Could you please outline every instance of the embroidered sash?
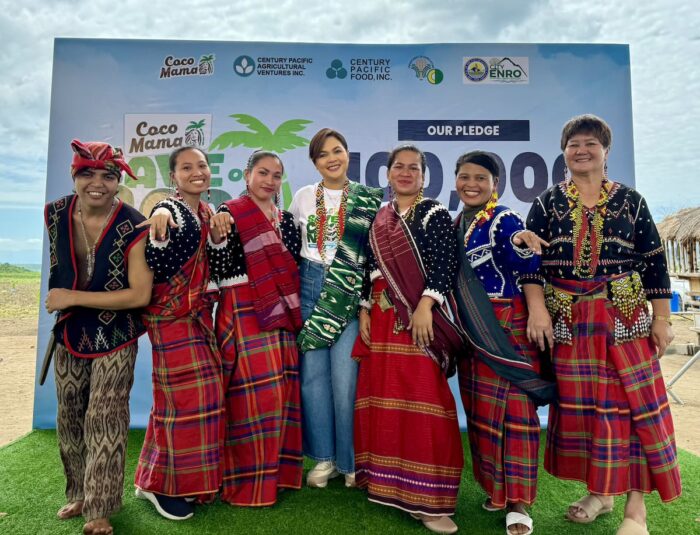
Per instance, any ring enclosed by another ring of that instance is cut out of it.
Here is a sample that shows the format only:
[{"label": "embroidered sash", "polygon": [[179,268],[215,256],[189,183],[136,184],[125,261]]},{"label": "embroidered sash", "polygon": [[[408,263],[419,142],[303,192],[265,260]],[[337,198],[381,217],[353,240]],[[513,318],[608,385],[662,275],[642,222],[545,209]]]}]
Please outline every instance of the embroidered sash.
[{"label": "embroidered sash", "polygon": [[[420,252],[407,224],[394,208],[393,204],[389,204],[378,212],[370,232],[370,242],[380,270],[388,285],[389,299],[395,308],[403,328],[409,325],[412,315],[420,300],[425,286],[426,274]],[[459,329],[450,318],[446,305],[433,307],[433,326],[434,340],[425,350],[429,357],[436,362],[448,377],[455,373],[457,357],[464,347],[464,340]]]},{"label": "embroidered sash", "polygon": [[291,254],[284,245],[280,237],[254,201],[247,196],[243,196],[235,200],[227,201],[226,205],[232,215],[242,243],[245,257],[248,282],[253,293],[255,313],[261,330],[268,331],[279,329],[295,332],[301,330],[300,287],[298,268]]},{"label": "embroidered sash", "polygon": [[460,269],[458,275],[453,306],[470,343],[474,346],[476,355],[497,374],[520,388],[538,405],[546,405],[556,398],[556,383],[543,379],[534,369],[526,357],[519,354],[514,350],[494,313],[492,305],[484,287],[477,277],[463,250],[464,238],[467,230],[464,219],[459,215],[456,221],[458,232],[457,246]]},{"label": "embroidered sash", "polygon": [[343,331],[345,327],[356,315],[361,291],[366,260],[366,251],[369,229],[383,199],[383,189],[371,188],[352,182],[349,186],[344,232],[333,261],[329,268],[318,300],[310,316],[306,321],[296,340],[301,352],[332,345]]}]

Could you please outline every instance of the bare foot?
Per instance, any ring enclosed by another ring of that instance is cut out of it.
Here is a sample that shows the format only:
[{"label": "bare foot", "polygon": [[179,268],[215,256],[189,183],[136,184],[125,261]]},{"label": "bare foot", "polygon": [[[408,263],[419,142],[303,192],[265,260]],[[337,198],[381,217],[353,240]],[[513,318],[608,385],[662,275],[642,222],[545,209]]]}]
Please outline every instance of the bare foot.
[{"label": "bare foot", "polygon": [[58,518],[63,520],[71,518],[82,515],[83,501],[74,501],[76,502],[71,502],[62,507],[57,513]]},{"label": "bare foot", "polygon": [[[531,527],[521,523],[514,523],[516,524],[507,525],[507,531],[512,535],[523,535],[531,533]],[[510,512],[519,513],[526,516],[530,516],[529,515],[523,504],[520,503],[508,504],[507,511]]]},{"label": "bare foot", "polygon": [[89,522],[84,525],[83,530],[84,535],[112,535],[113,529],[108,519],[106,518],[99,518],[101,519],[96,519]]}]

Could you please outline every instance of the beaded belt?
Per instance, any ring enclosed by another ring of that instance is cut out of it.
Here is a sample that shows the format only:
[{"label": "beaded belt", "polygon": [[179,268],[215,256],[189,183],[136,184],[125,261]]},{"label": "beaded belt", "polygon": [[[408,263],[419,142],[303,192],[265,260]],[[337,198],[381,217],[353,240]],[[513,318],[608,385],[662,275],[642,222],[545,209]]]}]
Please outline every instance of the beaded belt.
[{"label": "beaded belt", "polygon": [[568,345],[573,343],[572,307],[578,303],[603,299],[611,303],[610,311],[614,322],[614,345],[649,336],[650,332],[651,319],[648,309],[646,295],[639,274],[635,271],[612,277],[601,277],[585,281],[575,281],[554,278],[545,288],[545,302],[552,318],[555,342]]}]

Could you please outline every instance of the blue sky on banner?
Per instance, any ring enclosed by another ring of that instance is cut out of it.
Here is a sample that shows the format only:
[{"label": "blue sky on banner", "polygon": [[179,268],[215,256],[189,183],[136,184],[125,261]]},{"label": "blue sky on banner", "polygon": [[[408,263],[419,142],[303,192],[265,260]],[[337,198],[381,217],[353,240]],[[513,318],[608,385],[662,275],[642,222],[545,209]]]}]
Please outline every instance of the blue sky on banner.
[{"label": "blue sky on banner", "polygon": [[[120,2],[64,0],[49,2],[30,0],[22,4],[0,0],[0,34],[4,36],[0,57],[0,110],[0,262],[39,263],[41,258],[43,204],[47,150],[53,37],[123,38],[402,44],[439,42],[530,43],[629,43],[631,56],[635,154],[637,187],[647,198],[657,218],[684,206],[700,205],[700,191],[692,172],[697,165],[700,119],[695,97],[700,91],[700,76],[694,62],[700,55],[700,16],[691,3],[672,0],[663,3],[651,2],[592,0],[583,3],[565,0],[442,1],[361,1],[350,4],[332,1],[239,1],[228,5],[204,0],[139,2],[132,0]],[[80,83],[88,83],[90,73],[80,73]],[[591,84],[596,82],[596,72],[591,72]]]}]

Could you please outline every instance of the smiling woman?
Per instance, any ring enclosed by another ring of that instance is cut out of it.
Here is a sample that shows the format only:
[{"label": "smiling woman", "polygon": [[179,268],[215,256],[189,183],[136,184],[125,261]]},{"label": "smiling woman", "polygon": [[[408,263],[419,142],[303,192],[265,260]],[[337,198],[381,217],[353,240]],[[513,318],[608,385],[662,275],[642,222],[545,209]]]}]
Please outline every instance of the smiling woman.
[{"label": "smiling woman", "polygon": [[229,218],[213,216],[208,205],[199,199],[209,186],[211,175],[206,154],[198,149],[187,147],[172,152],[169,159],[170,177],[176,188],[176,194],[158,203],[149,221],[151,225],[146,252],[147,262],[154,275],[153,297],[143,317],[153,349],[153,402],[145,438],[135,476],[136,496],[152,503],[160,515],[171,520],[183,520],[193,516],[193,506],[184,498],[194,496],[211,497],[218,491],[221,483],[220,452],[221,429],[223,422],[223,396],[220,355],[213,330],[212,313],[214,299],[209,290],[209,269],[206,253],[206,241],[210,231],[220,233],[227,223]]},{"label": "smiling woman", "polygon": [[238,506],[268,506],[277,502],[278,490],[286,488],[299,489],[302,481],[302,451],[299,378],[299,360],[295,335],[301,327],[298,262],[301,236],[291,214],[277,207],[284,169],[281,159],[273,152],[255,151],[249,159],[245,169],[246,191],[240,198],[222,204],[217,211],[230,219],[230,230],[221,241],[210,240],[208,248],[212,278],[220,289],[216,320],[216,333],[223,360],[223,383],[225,391],[226,427],[224,438],[222,500]]},{"label": "smiling woman", "polygon": [[343,473],[347,487],[355,487],[355,458],[353,442],[353,409],[358,365],[349,356],[358,332],[357,314],[362,284],[365,274],[369,228],[383,197],[382,189],[369,188],[350,181],[347,175],[349,160],[348,146],[344,136],[335,130],[324,128],[315,134],[309,145],[309,157],[322,178],[318,183],[301,188],[295,195],[290,210],[301,230],[301,310],[304,324],[298,339],[299,349],[304,353],[301,362],[301,388],[303,412],[304,453],[316,461],[316,466],[307,474],[307,485],[324,489],[330,479]]},{"label": "smiling woman", "polygon": [[626,494],[625,518],[618,534],[646,533],[646,510],[643,494],[657,490],[662,501],[672,501],[681,495],[681,484],[674,437],[674,429],[659,361],[673,337],[670,320],[670,282],[662,243],[644,198],[638,192],[608,178],[607,161],[613,136],[606,122],[592,114],[574,117],[564,125],[560,144],[571,176],[538,196],[527,219],[528,228],[553,245],[544,249],[542,267],[537,273],[522,277],[529,303],[528,336],[542,345],[546,339],[551,347],[559,397],[551,406],[544,468],[557,477],[586,483],[589,494],[568,507],[567,518],[576,523],[589,523],[613,508],[612,496]]}]

